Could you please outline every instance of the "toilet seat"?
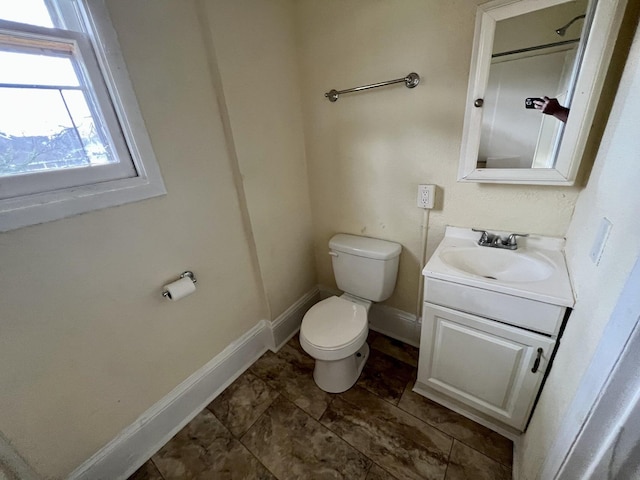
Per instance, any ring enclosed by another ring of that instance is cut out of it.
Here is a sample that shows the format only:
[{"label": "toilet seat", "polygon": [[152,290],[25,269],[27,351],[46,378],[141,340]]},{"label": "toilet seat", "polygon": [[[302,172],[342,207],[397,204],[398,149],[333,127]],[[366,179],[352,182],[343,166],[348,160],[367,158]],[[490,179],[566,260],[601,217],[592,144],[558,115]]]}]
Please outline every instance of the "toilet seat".
[{"label": "toilet seat", "polygon": [[300,332],[300,339],[303,349],[313,357],[322,360],[336,360],[344,358],[356,352],[365,341],[368,333],[367,309],[362,305],[335,296],[326,299],[316,304],[306,313],[303,319]]}]

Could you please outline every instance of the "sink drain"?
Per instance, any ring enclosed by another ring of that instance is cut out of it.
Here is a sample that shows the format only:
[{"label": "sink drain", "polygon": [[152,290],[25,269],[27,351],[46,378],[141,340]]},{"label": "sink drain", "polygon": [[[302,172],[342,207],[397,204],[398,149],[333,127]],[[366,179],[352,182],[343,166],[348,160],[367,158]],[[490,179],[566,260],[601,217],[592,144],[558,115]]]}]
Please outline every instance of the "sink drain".
[{"label": "sink drain", "polygon": [[492,276],[491,276],[486,275],[482,277],[495,280],[497,280],[497,278]]}]

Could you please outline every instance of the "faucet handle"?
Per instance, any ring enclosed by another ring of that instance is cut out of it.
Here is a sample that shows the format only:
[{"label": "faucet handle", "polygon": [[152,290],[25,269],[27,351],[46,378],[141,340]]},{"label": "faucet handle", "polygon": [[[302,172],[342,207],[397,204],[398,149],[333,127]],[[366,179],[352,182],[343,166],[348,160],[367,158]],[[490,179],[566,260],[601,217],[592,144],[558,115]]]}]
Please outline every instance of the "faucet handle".
[{"label": "faucet handle", "polygon": [[512,246],[516,246],[517,245],[517,241],[516,237],[520,236],[521,237],[528,237],[529,235],[530,234],[525,234],[513,233],[509,235],[507,239],[504,243],[504,245]]},{"label": "faucet handle", "polygon": [[485,230],[481,229],[472,228],[472,231],[481,233],[482,234],[478,240],[478,244],[483,245],[489,244],[491,241],[490,233]]}]

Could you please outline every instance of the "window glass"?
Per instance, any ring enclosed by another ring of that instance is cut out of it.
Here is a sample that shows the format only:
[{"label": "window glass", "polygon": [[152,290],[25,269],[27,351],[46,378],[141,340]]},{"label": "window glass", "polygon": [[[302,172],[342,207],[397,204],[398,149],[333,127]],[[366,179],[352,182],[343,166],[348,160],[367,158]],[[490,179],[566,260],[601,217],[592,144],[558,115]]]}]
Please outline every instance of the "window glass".
[{"label": "window glass", "polygon": [[20,84],[50,86],[80,86],[71,58],[67,57],[51,56],[2,51],[3,46],[0,42],[0,84]]},{"label": "window glass", "polygon": [[94,118],[99,112],[92,112],[77,75],[73,59],[65,56],[24,53],[11,51],[0,51],[0,114],[0,177],[62,169],[87,167],[118,162],[112,154],[107,137],[97,125]]},{"label": "window glass", "polygon": [[[0,177],[50,170],[85,167],[115,162],[99,135],[82,92],[77,90],[0,88],[0,102],[5,108],[0,109]],[[12,111],[13,115],[3,115],[7,111]]]},{"label": "window glass", "polygon": [[51,16],[44,0],[0,0],[0,19],[45,27],[54,27]]}]

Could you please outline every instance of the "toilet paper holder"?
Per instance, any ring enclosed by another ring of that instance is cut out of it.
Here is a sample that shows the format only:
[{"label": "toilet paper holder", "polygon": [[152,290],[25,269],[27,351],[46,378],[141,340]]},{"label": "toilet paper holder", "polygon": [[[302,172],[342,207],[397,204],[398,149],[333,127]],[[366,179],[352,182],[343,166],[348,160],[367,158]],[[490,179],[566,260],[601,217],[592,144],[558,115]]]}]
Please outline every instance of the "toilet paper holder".
[{"label": "toilet paper holder", "polygon": [[[191,280],[194,284],[198,283],[194,273],[191,271],[186,271],[181,274],[180,275],[180,279],[187,277],[191,279]],[[166,298],[170,298],[170,296],[169,292],[165,290],[165,291],[162,292],[162,296]]]}]

